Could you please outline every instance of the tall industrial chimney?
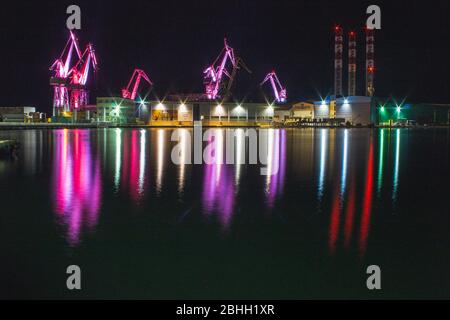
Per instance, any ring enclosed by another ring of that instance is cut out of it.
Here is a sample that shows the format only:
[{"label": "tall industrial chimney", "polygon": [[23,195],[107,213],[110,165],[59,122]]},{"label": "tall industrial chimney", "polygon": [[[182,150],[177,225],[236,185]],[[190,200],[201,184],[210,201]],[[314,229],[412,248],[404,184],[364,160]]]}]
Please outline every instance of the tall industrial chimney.
[{"label": "tall industrial chimney", "polygon": [[335,80],[334,84],[335,88],[335,96],[341,95],[341,97],[343,92],[342,87],[342,80],[343,58],[343,29],[339,26],[335,26],[334,30],[335,32]]},{"label": "tall industrial chimney", "polygon": [[348,58],[349,58],[348,65],[348,96],[355,96],[356,94],[356,71],[357,67],[356,56],[356,32],[354,31],[350,31],[349,33],[349,37]]},{"label": "tall industrial chimney", "polygon": [[366,26],[365,30],[366,34],[366,96],[370,97],[374,96],[375,89],[374,84],[375,69],[374,52],[374,29],[370,29]]}]

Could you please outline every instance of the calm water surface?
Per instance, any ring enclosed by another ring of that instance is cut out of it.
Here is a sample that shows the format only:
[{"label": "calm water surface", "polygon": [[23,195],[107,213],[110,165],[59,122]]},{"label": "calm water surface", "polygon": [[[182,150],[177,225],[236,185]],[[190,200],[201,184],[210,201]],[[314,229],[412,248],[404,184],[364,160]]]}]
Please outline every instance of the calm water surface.
[{"label": "calm water surface", "polygon": [[[18,159],[0,159],[0,298],[348,298],[366,297],[373,298],[450,298],[450,131],[443,129],[414,130],[402,129],[308,129],[272,130],[269,135],[271,143],[269,162],[279,162],[278,174],[262,177],[259,165],[174,165],[171,160],[171,151],[176,142],[171,142],[172,129],[100,129],[96,130],[52,130],[0,131],[0,138],[14,138],[22,142]],[[66,288],[66,267],[71,264],[79,265],[82,270],[82,291],[70,293]],[[380,265],[382,272],[382,291],[370,292],[366,289],[366,267],[372,264]],[[189,130],[184,130],[181,149],[189,149]],[[218,128],[218,144],[223,143],[224,131]]]}]

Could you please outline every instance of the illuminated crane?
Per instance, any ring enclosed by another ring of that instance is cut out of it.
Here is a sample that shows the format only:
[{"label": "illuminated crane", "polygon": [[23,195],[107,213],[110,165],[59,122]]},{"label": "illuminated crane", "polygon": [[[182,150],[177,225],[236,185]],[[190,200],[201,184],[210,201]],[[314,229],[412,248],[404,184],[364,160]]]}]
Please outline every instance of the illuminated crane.
[{"label": "illuminated crane", "polygon": [[268,73],[263,82],[260,84],[261,86],[270,80],[276,101],[277,102],[282,103],[286,102],[287,97],[287,93],[286,88],[283,87],[280,82],[274,70],[273,72]]},{"label": "illuminated crane", "polygon": [[73,32],[71,30],[69,38],[59,58],[54,62],[50,68],[50,70],[54,72],[54,76],[50,78],[50,85],[54,87],[53,105],[54,111],[54,116],[57,109],[63,109],[63,111],[69,111],[70,107],[69,98],[69,94],[67,86],[69,82],[69,73],[71,69],[72,58],[74,50],[74,48],[79,60],[81,58],[81,54],[78,43],[78,40]]},{"label": "illuminated crane", "polygon": [[88,91],[86,85],[88,78],[91,64],[95,73],[98,69],[97,59],[92,44],[89,43],[86,48],[81,57],[77,63],[69,72],[71,93],[70,98],[70,104],[71,110],[77,109],[88,104]]},{"label": "illuminated crane", "polygon": [[222,80],[224,74],[229,78],[231,78],[230,73],[226,69],[227,62],[230,61],[233,67],[236,68],[236,62],[234,54],[233,48],[229,47],[225,38],[224,41],[224,47],[219,55],[213,63],[213,64],[204,70],[204,76],[205,92],[208,99],[215,99],[219,96],[219,91],[222,85]]},{"label": "illuminated crane", "polygon": [[[144,79],[151,87],[153,84],[147,75],[143,70],[139,69],[135,69],[129,82],[127,86],[127,87],[122,89],[122,97],[126,99],[128,99],[135,100],[137,92],[141,79]],[[130,91],[131,87],[133,88],[131,92]],[[134,85],[132,86],[133,82],[134,80]]]}]

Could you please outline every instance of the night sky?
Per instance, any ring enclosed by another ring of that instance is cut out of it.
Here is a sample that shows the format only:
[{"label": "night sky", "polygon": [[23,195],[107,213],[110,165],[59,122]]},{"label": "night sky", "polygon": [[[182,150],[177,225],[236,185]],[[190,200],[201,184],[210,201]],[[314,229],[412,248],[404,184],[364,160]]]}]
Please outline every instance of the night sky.
[{"label": "night sky", "polygon": [[[230,44],[253,72],[250,76],[244,72],[238,74],[234,97],[262,100],[259,85],[267,72],[275,69],[283,84],[288,88],[288,100],[316,99],[321,95],[333,93],[333,38],[332,29],[335,23],[341,24],[346,30],[355,29],[359,31],[358,48],[358,94],[363,94],[364,39],[362,29],[367,17],[365,12],[368,5],[377,4],[382,8],[382,29],[376,33],[376,96],[408,97],[410,102],[435,102],[450,103],[450,4],[448,0],[426,1],[362,1],[355,2],[330,0],[301,1],[274,0],[270,1],[242,0],[202,1],[160,0],[92,1],[2,1],[0,9],[0,55],[1,85],[0,106],[32,105],[45,112],[51,111],[52,91],[49,85],[50,65],[60,54],[67,40],[68,32],[65,26],[67,5],[78,4],[82,11],[82,29],[77,32],[81,47],[88,42],[94,43],[100,66],[98,76],[91,84],[95,88],[90,101],[95,102],[95,95],[118,94],[129,78],[135,66],[144,69],[155,83],[153,95],[161,98],[169,92],[203,92],[202,70],[216,58],[223,46],[223,37],[227,37]],[[344,59],[344,93],[347,89],[346,63]],[[344,52],[347,57],[345,39]]]}]

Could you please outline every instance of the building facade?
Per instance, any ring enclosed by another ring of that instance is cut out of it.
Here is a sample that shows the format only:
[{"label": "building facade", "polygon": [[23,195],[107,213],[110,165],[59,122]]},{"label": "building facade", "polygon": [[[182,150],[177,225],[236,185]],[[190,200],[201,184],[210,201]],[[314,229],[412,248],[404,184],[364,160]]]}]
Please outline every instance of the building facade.
[{"label": "building facade", "polygon": [[387,125],[404,124],[408,122],[412,122],[421,125],[450,125],[450,104],[426,103],[417,103],[399,102],[392,98],[382,99],[383,98],[378,98],[373,101],[372,116],[380,125]]},{"label": "building facade", "polygon": [[345,98],[340,98],[336,99],[335,110],[335,119],[341,119],[345,122],[355,125],[361,124],[362,125],[368,125],[374,123],[373,119],[371,117],[371,110],[372,98],[363,96],[353,96]]},{"label": "building facade", "polygon": [[124,124],[131,124],[136,122],[137,114],[137,110],[135,101],[129,99],[125,99],[120,97],[97,97],[96,112],[95,118],[97,122],[113,123]]},{"label": "building facade", "polygon": [[312,102],[300,102],[293,104],[291,109],[290,112],[290,118],[295,119],[313,119],[314,117],[314,103]]},{"label": "building facade", "polygon": [[251,125],[258,125],[270,123],[273,121],[276,107],[262,103],[220,103],[212,101],[177,102],[171,101],[151,101],[145,104],[145,116],[140,118],[144,120],[148,118],[147,123],[151,125],[192,125],[194,121],[202,121],[203,125],[210,125],[214,126],[222,125],[226,126]]},{"label": "building facade", "polygon": [[25,106],[21,106],[17,107],[0,107],[0,121],[3,122],[18,122],[22,123],[27,122],[31,122],[34,117],[35,112],[36,114],[36,109],[35,107]]}]

